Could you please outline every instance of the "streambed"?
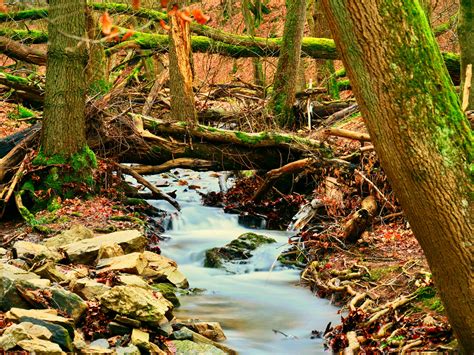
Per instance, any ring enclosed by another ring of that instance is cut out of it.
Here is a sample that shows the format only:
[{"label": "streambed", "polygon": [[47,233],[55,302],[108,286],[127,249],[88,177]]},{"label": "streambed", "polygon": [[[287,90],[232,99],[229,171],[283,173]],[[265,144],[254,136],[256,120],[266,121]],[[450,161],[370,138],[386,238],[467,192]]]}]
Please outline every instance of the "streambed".
[{"label": "streambed", "polygon": [[[299,280],[299,270],[291,269],[281,266],[276,260],[278,255],[286,249],[288,237],[292,236],[295,232],[287,232],[245,228],[238,223],[238,216],[224,213],[222,209],[203,206],[197,190],[202,192],[219,191],[219,181],[215,173],[200,173],[187,170],[178,170],[176,174],[169,173],[149,177],[149,181],[160,184],[167,182],[170,186],[160,188],[167,192],[175,191],[182,210],[179,214],[165,201],[151,201],[154,206],[170,212],[167,232],[163,235],[170,238],[160,244],[164,255],[176,260],[181,270],[187,277],[192,288],[204,289],[203,293],[180,296],[181,307],[176,310],[175,315],[180,319],[196,318],[206,321],[217,321],[221,323],[227,337],[226,344],[242,354],[315,354],[324,352],[322,339],[311,339],[311,330],[324,330],[328,322],[337,323],[340,318],[335,307],[331,306],[327,300],[318,299],[307,289],[298,286]],[[245,232],[253,232],[274,238],[278,243],[266,245],[256,250],[247,264],[231,265],[231,273],[223,270],[203,267],[205,251],[210,248],[223,246]],[[193,186],[200,189],[189,189]]]}]

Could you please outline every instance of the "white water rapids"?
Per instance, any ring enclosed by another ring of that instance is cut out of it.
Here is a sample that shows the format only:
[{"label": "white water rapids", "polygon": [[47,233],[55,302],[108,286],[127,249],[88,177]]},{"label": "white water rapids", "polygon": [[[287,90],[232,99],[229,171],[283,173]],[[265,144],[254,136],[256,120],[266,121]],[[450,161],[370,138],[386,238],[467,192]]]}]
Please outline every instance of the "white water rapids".
[{"label": "white water rapids", "polygon": [[[206,289],[203,293],[191,295],[180,296],[181,307],[177,308],[174,313],[180,319],[196,319],[220,322],[228,339],[225,344],[235,349],[241,354],[315,354],[324,353],[322,339],[311,339],[311,330],[323,331],[329,322],[338,323],[337,308],[331,306],[327,300],[318,299],[307,289],[298,286],[300,270],[283,267],[275,261],[279,253],[286,249],[288,237],[295,233],[272,231],[263,229],[253,230],[240,226],[236,215],[225,214],[222,209],[201,206],[199,194],[185,185],[178,185],[177,180],[184,180],[190,185],[198,185],[200,192],[219,191],[218,179],[209,172],[199,173],[187,170],[178,170],[179,174],[160,174],[148,179],[153,183],[168,181],[170,186],[161,190],[170,192],[177,189],[177,199],[183,209],[179,214],[165,201],[151,201],[156,207],[172,212],[170,226],[164,235],[171,239],[160,243],[163,254],[177,261],[180,269],[187,277],[192,288]],[[272,237],[278,242],[257,249],[249,263],[241,265],[233,265],[232,274],[223,270],[202,267],[206,249],[223,246],[240,235],[250,231]]]}]

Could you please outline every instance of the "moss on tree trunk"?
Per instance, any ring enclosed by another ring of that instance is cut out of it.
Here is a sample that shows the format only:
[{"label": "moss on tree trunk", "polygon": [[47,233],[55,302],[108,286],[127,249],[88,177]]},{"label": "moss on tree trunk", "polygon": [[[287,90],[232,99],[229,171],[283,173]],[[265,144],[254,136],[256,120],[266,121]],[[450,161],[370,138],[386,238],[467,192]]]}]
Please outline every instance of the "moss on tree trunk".
[{"label": "moss on tree trunk", "polygon": [[[468,64],[472,64],[474,68],[474,0],[460,0],[460,7],[458,27],[457,29],[461,53],[461,88],[463,88],[466,74],[466,68]],[[468,110],[474,110],[474,74],[471,80],[471,88],[469,98]]]},{"label": "moss on tree trunk", "polygon": [[301,47],[305,20],[306,4],[306,0],[291,0],[287,2],[287,12],[283,36],[277,68],[273,84],[273,89],[270,106],[280,126],[289,126],[293,125],[294,121],[293,105],[295,100],[298,70],[301,54]]},{"label": "moss on tree trunk", "polygon": [[391,184],[407,216],[413,231],[425,253],[450,321],[464,351],[472,354],[474,350],[474,289],[472,285],[472,268],[473,262],[472,245],[474,232],[472,222],[472,176],[473,140],[468,121],[460,109],[459,102],[445,67],[435,39],[418,1],[364,0],[357,1],[323,0],[325,11],[375,148]]}]

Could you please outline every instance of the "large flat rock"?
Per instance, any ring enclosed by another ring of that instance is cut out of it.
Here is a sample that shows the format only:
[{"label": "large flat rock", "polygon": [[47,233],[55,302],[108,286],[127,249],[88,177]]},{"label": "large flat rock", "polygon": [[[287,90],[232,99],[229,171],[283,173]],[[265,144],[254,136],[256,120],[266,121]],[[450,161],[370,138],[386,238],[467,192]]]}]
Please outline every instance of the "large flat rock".
[{"label": "large flat rock", "polygon": [[147,242],[146,239],[140,231],[136,230],[126,230],[81,240],[80,241],[65,245],[61,248],[67,255],[70,261],[72,262],[84,264],[93,264],[97,257],[101,247],[115,243],[121,246],[123,250],[126,254],[134,252],[142,252],[144,249]]},{"label": "large flat rock", "polygon": [[29,305],[20,295],[17,291],[16,286],[16,282],[23,280],[36,280],[40,278],[39,276],[35,274],[9,264],[0,264],[0,310],[6,311],[13,307],[27,308]]}]

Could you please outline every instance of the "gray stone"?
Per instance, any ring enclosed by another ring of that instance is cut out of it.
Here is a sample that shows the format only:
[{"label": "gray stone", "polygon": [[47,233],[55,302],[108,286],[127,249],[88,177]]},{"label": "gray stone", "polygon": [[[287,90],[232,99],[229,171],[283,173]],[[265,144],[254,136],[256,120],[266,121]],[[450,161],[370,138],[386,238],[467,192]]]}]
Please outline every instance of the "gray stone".
[{"label": "gray stone", "polygon": [[75,337],[74,336],[74,332],[73,323],[71,319],[65,318],[57,315],[57,309],[27,309],[13,308],[5,314],[5,319],[15,322],[20,322],[26,318],[33,318],[38,320],[42,320],[47,322],[59,325],[65,328],[68,332],[71,338]]},{"label": "gray stone", "polygon": [[165,314],[173,308],[172,303],[165,299],[159,292],[155,292],[134,286],[116,286],[100,297],[100,301],[101,305],[108,309],[125,316],[131,318],[151,324],[158,326],[164,317],[166,320]]},{"label": "gray stone", "polygon": [[188,281],[184,275],[178,270],[177,265],[175,261],[171,259],[155,253],[147,251],[144,251],[144,255],[148,261],[148,265],[142,273],[142,276],[156,280],[165,282],[167,281],[173,284],[178,287],[183,288],[189,287]]},{"label": "gray stone", "polygon": [[141,354],[139,348],[134,345],[130,345],[126,347],[118,347],[115,349],[117,355],[139,355]]},{"label": "gray stone", "polygon": [[90,300],[97,299],[105,293],[110,290],[110,287],[102,283],[96,281],[89,278],[82,278],[72,282],[69,286],[72,291],[77,294],[81,297],[86,300]]},{"label": "gray stone", "polygon": [[193,331],[186,327],[182,327],[180,330],[180,336],[182,337],[186,336],[186,332],[187,333],[191,336],[192,336],[192,341],[196,343],[210,345],[219,349],[225,353],[233,355],[235,355],[238,353],[236,351],[232,349],[221,343],[219,343],[208,338],[200,334]]},{"label": "gray stone", "polygon": [[55,261],[63,259],[62,255],[54,249],[51,249],[46,246],[40,244],[24,241],[18,241],[13,245],[13,249],[14,249],[18,258],[29,260],[36,262],[45,259],[49,259]]},{"label": "gray stone", "polygon": [[0,338],[0,349],[7,350],[14,348],[20,341],[27,339],[32,339],[36,338],[49,339],[52,335],[50,331],[46,328],[29,322],[24,322],[12,325],[5,330]]},{"label": "gray stone", "polygon": [[85,264],[90,264],[94,263],[98,255],[100,248],[105,245],[108,245],[114,242],[121,246],[125,253],[142,252],[147,242],[145,238],[139,230],[125,230],[95,237],[94,238],[84,239],[80,241],[65,245],[62,248],[67,255],[70,261]]},{"label": "gray stone", "polygon": [[60,325],[49,322],[43,320],[30,317],[21,317],[20,320],[22,322],[29,322],[46,328],[50,331],[52,335],[50,339],[53,342],[59,345],[64,351],[71,352],[73,351],[73,346],[71,338],[67,329]]},{"label": "gray stone", "polygon": [[73,243],[82,240],[87,239],[95,237],[94,236],[93,232],[89,229],[81,225],[73,225],[69,230],[65,231],[58,235],[47,239],[42,244],[48,247],[57,249],[67,244]]},{"label": "gray stone", "polygon": [[109,349],[110,347],[109,342],[105,339],[101,338],[103,339],[97,339],[90,343],[90,347],[98,348]]},{"label": "gray stone", "polygon": [[148,264],[148,261],[145,257],[143,253],[134,252],[129,254],[113,257],[112,258],[102,259],[97,263],[96,268],[98,273],[104,273],[112,271],[116,271],[134,274],[141,274],[145,268]]},{"label": "gray stone", "polygon": [[252,256],[252,251],[253,251],[260,246],[277,242],[272,238],[271,238],[253,233],[245,233],[240,236],[223,247],[212,248],[206,251],[204,266],[214,268],[224,268],[224,263],[229,261],[246,260]]},{"label": "gray stone", "polygon": [[16,282],[22,280],[26,280],[39,279],[39,276],[35,274],[9,264],[0,264],[0,310],[7,311],[13,307],[27,308],[30,306],[20,295],[17,291],[16,286]]},{"label": "gray stone", "polygon": [[50,341],[39,339],[31,339],[29,340],[24,340],[20,341],[17,345],[18,345],[25,350],[31,353],[42,354],[62,354],[61,348],[56,344]]},{"label": "gray stone", "polygon": [[218,342],[226,340],[226,337],[221,326],[218,322],[213,322],[191,321],[183,321],[185,322],[180,322],[190,329],[198,333],[207,338]]},{"label": "gray stone", "polygon": [[213,345],[200,343],[200,344],[193,342],[189,340],[175,340],[171,342],[176,350],[175,355],[194,355],[203,354],[210,355],[227,354]]}]

